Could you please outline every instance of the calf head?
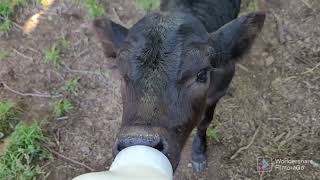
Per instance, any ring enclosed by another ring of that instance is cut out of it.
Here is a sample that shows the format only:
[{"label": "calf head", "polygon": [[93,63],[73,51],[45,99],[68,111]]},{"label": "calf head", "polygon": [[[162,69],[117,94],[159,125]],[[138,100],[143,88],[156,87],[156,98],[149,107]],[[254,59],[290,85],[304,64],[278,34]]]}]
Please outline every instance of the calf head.
[{"label": "calf head", "polygon": [[200,119],[206,106],[217,101],[225,92],[233,76],[236,60],[246,52],[261,29],[264,21],[264,14],[254,13],[236,19],[225,25],[215,32],[208,33],[202,23],[194,16],[180,12],[157,12],[146,16],[138,22],[129,30],[107,19],[96,19],[93,24],[97,35],[107,56],[116,56],[122,78],[123,117],[119,134],[114,149],[114,154],[129,146],[138,145],[144,145],[154,147],[167,156],[175,169],[179,162],[181,150],[188,136]]}]

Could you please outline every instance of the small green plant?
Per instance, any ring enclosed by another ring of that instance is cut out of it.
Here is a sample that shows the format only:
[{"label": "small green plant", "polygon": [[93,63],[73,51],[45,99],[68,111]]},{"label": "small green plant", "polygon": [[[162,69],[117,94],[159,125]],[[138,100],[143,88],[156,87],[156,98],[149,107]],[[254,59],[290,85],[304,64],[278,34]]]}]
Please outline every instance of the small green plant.
[{"label": "small green plant", "polygon": [[63,37],[58,40],[57,41],[57,42],[53,44],[53,46],[45,51],[45,62],[47,63],[51,62],[54,66],[59,67],[57,66],[61,65],[61,57],[65,50],[66,49],[70,46],[70,42],[64,37]]},{"label": "small green plant", "polygon": [[254,12],[259,10],[259,6],[258,2],[259,4],[258,0],[250,0],[250,1],[246,9],[247,9],[247,12]]},{"label": "small green plant", "polygon": [[158,10],[160,6],[160,0],[136,0],[137,5],[141,8],[148,12],[156,10]]},{"label": "small green plant", "polygon": [[67,112],[69,112],[74,108],[72,104],[69,100],[65,99],[61,100],[60,100],[56,102],[55,101],[54,108],[54,114],[56,117],[60,117],[64,116]]},{"label": "small green plant", "polygon": [[66,49],[70,46],[70,42],[68,41],[66,37],[63,37],[59,39],[57,43],[57,47],[61,50]]},{"label": "small green plant", "polygon": [[65,85],[63,87],[64,90],[70,93],[75,94],[77,93],[79,84],[79,79],[81,78],[77,78],[73,79],[66,81]]},{"label": "small green plant", "polygon": [[214,140],[218,142],[220,142],[220,137],[221,139],[219,131],[215,128],[208,128],[207,131],[207,136],[210,140]]},{"label": "small green plant", "polygon": [[105,15],[106,13],[104,8],[103,5],[96,0],[86,0],[85,3],[88,13],[90,17],[100,17]]},{"label": "small green plant", "polygon": [[37,0],[37,3],[41,5],[46,8],[47,7],[49,6],[50,2],[49,0]]},{"label": "small green plant", "polygon": [[48,151],[42,147],[42,143],[48,142],[48,138],[44,134],[39,124],[36,123],[29,125],[23,123],[19,123],[16,127],[14,132],[10,136],[7,148],[4,154],[0,156],[0,179],[7,180],[13,179],[18,180],[34,180],[38,176],[43,173],[42,169],[38,165],[34,165],[42,160],[51,159],[52,157],[49,151]]},{"label": "small green plant", "polygon": [[5,102],[0,102],[0,139],[8,135],[13,131],[14,127],[17,123],[16,111],[14,107],[14,104],[10,102],[4,101]]},{"label": "small green plant", "polygon": [[55,66],[59,66],[61,62],[61,52],[59,48],[58,48],[56,44],[54,44],[50,49],[46,50],[45,55],[45,62],[48,63],[50,62],[54,64]]},{"label": "small green plant", "polygon": [[10,19],[10,18],[14,13],[14,12],[18,6],[22,5],[26,3],[26,0],[1,0],[0,3],[0,31],[4,32],[8,32],[11,28],[12,27],[12,23]]},{"label": "small green plant", "polygon": [[10,53],[4,50],[0,50],[0,61],[5,60],[9,57]]},{"label": "small green plant", "polygon": [[10,19],[8,18],[10,17],[3,17],[5,18],[1,21],[0,26],[0,31],[3,32],[7,32],[11,29],[12,25],[12,23]]}]

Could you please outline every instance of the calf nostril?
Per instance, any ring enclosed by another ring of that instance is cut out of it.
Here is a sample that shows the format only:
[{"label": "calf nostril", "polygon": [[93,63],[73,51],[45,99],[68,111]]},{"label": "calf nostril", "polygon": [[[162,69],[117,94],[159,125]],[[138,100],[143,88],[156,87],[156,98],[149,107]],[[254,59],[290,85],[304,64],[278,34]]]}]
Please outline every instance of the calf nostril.
[{"label": "calf nostril", "polygon": [[164,149],[164,145],[161,139],[160,141],[157,145],[152,148],[154,148],[160,151],[161,153]]},{"label": "calf nostril", "polygon": [[126,146],[123,146],[123,145],[119,143],[117,147],[117,149],[120,153],[120,151],[126,148]]}]

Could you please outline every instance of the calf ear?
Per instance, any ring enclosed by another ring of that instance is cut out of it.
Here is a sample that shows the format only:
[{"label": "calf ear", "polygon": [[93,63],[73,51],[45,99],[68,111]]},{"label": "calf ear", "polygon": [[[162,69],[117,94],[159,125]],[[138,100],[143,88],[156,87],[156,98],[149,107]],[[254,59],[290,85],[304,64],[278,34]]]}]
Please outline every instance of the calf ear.
[{"label": "calf ear", "polygon": [[263,26],[265,18],[265,13],[252,13],[245,16],[240,17],[232,21],[225,25],[215,32],[210,35],[210,39],[209,43],[215,50],[216,54],[220,60],[226,60],[235,59],[240,57],[246,53],[250,48],[253,42],[256,37],[260,32]]},{"label": "calf ear", "polygon": [[124,27],[120,25],[115,23],[107,18],[98,18],[93,21],[93,26],[96,35],[101,44],[105,54],[108,57],[116,57],[116,53],[117,49],[121,47],[128,32],[128,30]]}]

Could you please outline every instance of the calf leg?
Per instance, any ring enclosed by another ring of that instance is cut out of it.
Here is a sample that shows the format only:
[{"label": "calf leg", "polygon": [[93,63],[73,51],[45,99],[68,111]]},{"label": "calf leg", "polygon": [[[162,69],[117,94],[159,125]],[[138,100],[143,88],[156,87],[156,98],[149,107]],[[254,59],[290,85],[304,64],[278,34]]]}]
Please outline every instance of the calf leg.
[{"label": "calf leg", "polygon": [[195,171],[200,172],[204,170],[206,166],[206,162],[207,158],[206,153],[207,142],[206,133],[207,129],[213,118],[214,111],[216,106],[216,102],[214,104],[207,107],[201,121],[200,122],[197,127],[197,133],[195,137],[194,138],[192,146],[192,155],[191,153],[193,167]]}]

